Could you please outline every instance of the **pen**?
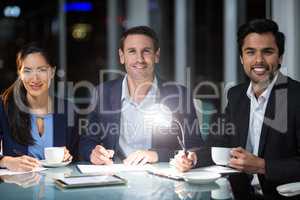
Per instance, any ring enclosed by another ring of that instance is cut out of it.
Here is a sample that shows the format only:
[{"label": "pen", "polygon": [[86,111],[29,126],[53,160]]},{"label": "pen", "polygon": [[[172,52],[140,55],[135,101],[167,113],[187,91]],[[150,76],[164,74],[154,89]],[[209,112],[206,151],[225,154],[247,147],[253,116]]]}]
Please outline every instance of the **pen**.
[{"label": "pen", "polygon": [[202,147],[194,147],[186,150],[189,152],[195,152],[199,150],[206,149],[205,147],[200,148]]},{"label": "pen", "polygon": [[178,135],[177,137],[179,144],[181,147],[185,155],[187,155],[187,151],[182,141],[179,137]]},{"label": "pen", "polygon": [[150,171],[146,171],[150,174],[155,175],[161,177],[167,178],[175,180],[180,181],[184,180],[183,177],[175,175],[171,175],[163,174],[156,172]]}]

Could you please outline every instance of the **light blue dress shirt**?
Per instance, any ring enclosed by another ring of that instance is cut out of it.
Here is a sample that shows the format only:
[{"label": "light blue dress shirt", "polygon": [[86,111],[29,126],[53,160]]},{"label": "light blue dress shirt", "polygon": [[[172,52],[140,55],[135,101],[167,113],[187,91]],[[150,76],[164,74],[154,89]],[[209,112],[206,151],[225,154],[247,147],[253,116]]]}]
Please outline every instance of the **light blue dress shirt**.
[{"label": "light blue dress shirt", "polygon": [[152,129],[144,125],[144,111],[155,104],[157,95],[158,88],[156,76],[149,91],[145,97],[140,103],[134,102],[130,96],[128,88],[127,80],[127,76],[123,79],[122,88],[122,95],[121,100],[122,104],[122,108],[120,124],[120,130],[119,145],[122,151],[126,157],[130,154],[138,150],[146,150],[151,149],[152,143]]},{"label": "light blue dress shirt", "polygon": [[53,114],[49,114],[44,116],[44,132],[42,136],[40,136],[38,130],[36,122],[37,116],[35,115],[31,115],[31,133],[33,138],[35,142],[35,144],[28,147],[28,155],[29,155],[38,159],[41,160],[45,159],[44,154],[44,148],[49,147],[53,147]]}]

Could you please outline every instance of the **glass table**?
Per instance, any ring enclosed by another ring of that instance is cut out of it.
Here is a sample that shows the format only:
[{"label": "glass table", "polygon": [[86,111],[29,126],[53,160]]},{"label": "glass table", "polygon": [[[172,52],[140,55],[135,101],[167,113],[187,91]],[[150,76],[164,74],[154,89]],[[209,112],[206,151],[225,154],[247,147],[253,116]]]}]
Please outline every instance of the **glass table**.
[{"label": "glass table", "polygon": [[[150,174],[146,172],[121,172],[117,174],[128,181],[126,185],[78,188],[72,189],[62,189],[56,186],[53,179],[57,178],[61,178],[67,175],[78,175],[80,173],[74,164],[66,167],[56,168],[52,168],[36,173],[28,173],[20,175],[6,176],[1,177],[2,181],[0,184],[0,200],[13,199],[58,199],[87,200],[91,199],[130,200],[148,200],[146,199],[153,200],[200,199],[206,200],[207,199],[233,199],[231,191],[230,185],[227,179],[223,177],[212,183],[206,184],[190,184],[183,181],[178,181]],[[168,163],[159,163],[154,165],[160,168],[168,167]]]}]

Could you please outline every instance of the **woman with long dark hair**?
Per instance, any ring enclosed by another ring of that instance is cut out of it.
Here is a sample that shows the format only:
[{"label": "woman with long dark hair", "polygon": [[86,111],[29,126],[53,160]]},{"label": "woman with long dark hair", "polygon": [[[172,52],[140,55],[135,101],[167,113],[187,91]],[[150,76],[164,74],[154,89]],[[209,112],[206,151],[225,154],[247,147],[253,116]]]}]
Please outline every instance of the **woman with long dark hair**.
[{"label": "woman with long dark hair", "polygon": [[71,160],[77,157],[78,145],[78,138],[76,128],[68,124],[68,116],[71,116],[73,110],[67,108],[71,107],[67,101],[54,97],[53,93],[50,89],[55,75],[55,66],[51,61],[46,51],[35,44],[31,43],[20,50],[17,55],[16,61],[17,67],[18,79],[7,89],[2,94],[0,100],[0,138],[2,142],[2,156],[0,156],[0,167],[4,167],[14,171],[28,171],[40,166],[40,160],[44,159],[44,148],[48,147],[59,146],[65,147],[65,151],[64,160]]}]

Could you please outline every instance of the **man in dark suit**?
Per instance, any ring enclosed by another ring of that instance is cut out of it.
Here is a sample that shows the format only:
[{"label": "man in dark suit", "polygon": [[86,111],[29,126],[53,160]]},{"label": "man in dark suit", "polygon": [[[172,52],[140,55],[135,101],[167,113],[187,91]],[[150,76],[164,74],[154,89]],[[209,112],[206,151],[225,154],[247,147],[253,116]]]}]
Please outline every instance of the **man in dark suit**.
[{"label": "man in dark suit", "polygon": [[[238,33],[238,38],[240,58],[250,82],[233,87],[228,92],[228,103],[225,113],[226,124],[232,124],[234,128],[229,131],[220,133],[212,133],[207,143],[208,146],[222,146],[233,147],[231,153],[232,157],[229,163],[231,167],[253,175],[254,176],[244,176],[244,181],[248,181],[249,185],[261,188],[264,198],[269,199],[278,199],[282,198],[275,189],[278,185],[291,182],[300,181],[300,97],[299,93],[300,89],[300,83],[285,76],[279,71],[282,62],[284,50],[284,42],[285,38],[283,33],[279,32],[277,24],[273,20],[260,19],[254,20],[240,27]],[[190,165],[184,165],[185,162],[190,161],[183,156],[178,155],[176,158],[178,168],[182,170],[188,170]],[[196,157],[207,161],[211,164],[211,160],[207,158],[209,154],[206,156],[200,152]],[[231,180],[238,180],[235,177]]]},{"label": "man in dark suit", "polygon": [[178,142],[176,136],[181,134],[175,125],[171,129],[161,130],[154,134],[152,129],[146,126],[144,119],[145,111],[158,103],[167,106],[173,114],[173,118],[177,119],[183,127],[185,143],[188,147],[201,143],[200,134],[197,133],[199,129],[196,115],[192,101],[186,88],[177,84],[161,81],[155,74],[155,65],[159,60],[160,52],[158,39],[156,34],[151,28],[144,26],[138,26],[130,29],[123,33],[120,42],[119,55],[121,64],[125,66],[126,73],[125,76],[116,80],[106,82],[98,86],[94,100],[95,106],[95,110],[89,114],[88,121],[84,124],[80,141],[80,151],[83,158],[95,164],[110,164],[117,160],[130,165],[153,163],[159,161],[169,161],[169,157],[173,157],[175,149],[178,149]]}]

